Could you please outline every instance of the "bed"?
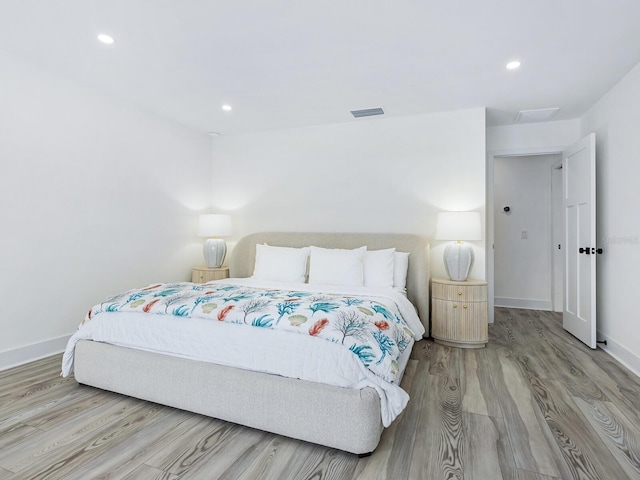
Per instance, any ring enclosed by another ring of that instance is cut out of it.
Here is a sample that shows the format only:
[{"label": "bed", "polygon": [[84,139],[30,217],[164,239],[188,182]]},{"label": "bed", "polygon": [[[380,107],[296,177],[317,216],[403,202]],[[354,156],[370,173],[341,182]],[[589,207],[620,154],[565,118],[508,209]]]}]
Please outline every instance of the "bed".
[{"label": "bed", "polygon": [[[270,329],[238,329],[223,322],[214,322],[217,326],[235,332],[258,331],[262,337],[245,338],[250,352],[260,362],[295,348],[312,358],[322,353],[313,349],[321,343],[330,349],[322,360],[322,365],[335,361],[338,366],[352,362],[365,372],[355,382],[349,379],[332,384],[325,383],[321,369],[311,363],[312,376],[308,377],[301,366],[290,377],[276,369],[250,369],[244,364],[232,366],[230,362],[207,359],[196,359],[183,351],[167,354],[154,347],[132,348],[128,343],[104,341],[98,336],[75,334],[68,345],[63,362],[63,375],[74,374],[77,382],[298,439],[361,455],[374,451],[385,428],[407,404],[398,385],[417,333],[428,336],[429,289],[429,241],[422,236],[405,234],[266,232],[252,234],[240,239],[231,252],[229,263],[231,280],[213,282],[200,286],[193,284],[189,288],[204,288],[211,297],[220,298],[220,290],[231,292],[228,296],[253,292],[255,286],[252,274],[257,273],[256,252],[263,245],[301,250],[312,245],[318,252],[367,247],[367,251],[380,252],[392,248],[409,254],[404,294],[392,294],[403,313],[391,313],[379,304],[386,295],[357,297],[357,301],[373,301],[356,306],[368,315],[385,315],[375,323],[385,331],[399,321],[408,311],[404,302],[409,303],[421,328],[411,325],[414,338],[406,342],[397,341],[398,346],[407,345],[395,361],[383,351],[379,362],[370,361],[366,368],[362,368],[360,352],[369,347],[352,345],[351,352],[344,354],[339,340],[345,341],[347,334],[324,343],[305,335],[297,335],[294,344],[291,333],[281,339]],[[306,321],[310,332],[314,328],[322,330],[332,313],[326,305],[338,298],[349,301],[360,292],[359,287],[345,287],[344,291],[323,292],[323,303],[310,296],[311,307],[303,302],[318,286],[261,285],[261,294],[280,298],[295,291],[298,308],[307,308],[306,318],[293,310],[279,311],[280,315],[244,315],[245,320],[261,327],[260,322],[274,323],[284,316],[283,324],[290,329]],[[134,292],[137,296],[169,288],[153,285]],[[370,373],[375,363],[389,379],[381,381]],[[173,328],[176,322],[170,314],[158,319]],[[149,305],[142,296],[127,305]],[[218,345],[220,351],[233,343],[226,339]],[[210,348],[205,354],[217,355],[218,348]],[[238,351],[236,347],[228,347],[226,353]],[[230,306],[217,311],[218,318]],[[289,368],[293,362],[279,361]],[[106,311],[113,304],[104,303]],[[113,317],[127,312],[113,312]]]}]

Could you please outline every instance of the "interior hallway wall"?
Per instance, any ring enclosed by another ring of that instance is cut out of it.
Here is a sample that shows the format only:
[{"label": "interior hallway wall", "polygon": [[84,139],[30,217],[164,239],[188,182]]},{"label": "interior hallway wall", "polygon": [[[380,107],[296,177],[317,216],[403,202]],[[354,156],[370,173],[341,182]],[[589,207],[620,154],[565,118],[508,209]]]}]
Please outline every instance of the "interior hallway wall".
[{"label": "interior hallway wall", "polygon": [[[494,210],[495,300],[495,305],[500,306],[546,310],[553,310],[552,288],[554,284],[553,279],[552,206],[552,177],[553,165],[562,160],[560,155],[538,155],[534,156],[501,157],[494,160]],[[505,212],[503,207],[508,207],[509,211]]]}]

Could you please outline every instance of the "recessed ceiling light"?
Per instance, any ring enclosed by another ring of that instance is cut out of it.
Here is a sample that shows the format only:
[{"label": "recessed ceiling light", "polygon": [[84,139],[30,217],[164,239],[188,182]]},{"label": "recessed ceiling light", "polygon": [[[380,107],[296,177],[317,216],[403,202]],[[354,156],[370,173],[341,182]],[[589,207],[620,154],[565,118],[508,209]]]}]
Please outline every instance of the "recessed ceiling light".
[{"label": "recessed ceiling light", "polygon": [[99,41],[105,44],[112,44],[115,42],[114,38],[108,35],[104,34],[99,34],[97,37]]},{"label": "recessed ceiling light", "polygon": [[512,61],[508,63],[507,62],[506,68],[510,70],[513,70],[518,68],[521,66],[521,62],[516,60],[517,61]]},{"label": "recessed ceiling light", "polygon": [[222,109],[225,111],[231,111],[232,109],[232,107],[230,105],[226,104],[222,106]]}]

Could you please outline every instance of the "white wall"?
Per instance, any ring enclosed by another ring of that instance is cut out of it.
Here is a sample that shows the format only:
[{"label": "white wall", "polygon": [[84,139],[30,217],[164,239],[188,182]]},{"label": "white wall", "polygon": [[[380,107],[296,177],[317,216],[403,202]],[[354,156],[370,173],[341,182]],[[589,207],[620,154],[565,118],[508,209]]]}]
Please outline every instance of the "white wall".
[{"label": "white wall", "polygon": [[[434,235],[436,212],[443,210],[476,210],[484,213],[485,187],[485,109],[460,111],[398,118],[374,118],[355,120],[348,123],[217,138],[214,142],[214,204],[221,210],[231,210],[236,238],[248,233],[263,230],[370,232],[401,232]],[[475,242],[476,262],[470,276],[479,279],[485,278],[483,242]],[[444,243],[433,241],[432,273],[441,276],[445,274],[441,258]]]},{"label": "white wall", "polygon": [[[537,155],[537,156],[496,157],[494,164],[494,182],[495,306],[502,306],[548,310],[552,310],[552,231],[551,176],[553,165],[561,159],[561,155]],[[509,206],[509,212],[504,212],[504,206]]]},{"label": "white wall", "polygon": [[597,178],[597,237],[605,253],[598,257],[597,269],[598,293],[598,338],[607,340],[608,345],[602,347],[632,367],[636,372],[640,372],[640,331],[638,327],[638,273],[640,269],[640,216],[637,212],[640,202],[640,190],[637,183],[640,173],[640,143],[638,133],[640,122],[640,63],[594,106],[582,120],[582,136],[592,132],[596,132]]},{"label": "white wall", "polygon": [[26,361],[61,349],[67,336],[74,331],[89,307],[111,294],[150,282],[188,279],[191,266],[201,260],[200,245],[196,236],[197,210],[206,208],[210,202],[211,174],[211,150],[209,138],[120,104],[114,100],[0,53],[0,205],[2,234],[0,238],[0,368]]},{"label": "white wall", "polygon": [[487,151],[494,154],[525,154],[548,153],[555,150],[562,151],[564,147],[574,144],[580,137],[580,119],[560,121],[535,123],[493,127],[487,127]]}]

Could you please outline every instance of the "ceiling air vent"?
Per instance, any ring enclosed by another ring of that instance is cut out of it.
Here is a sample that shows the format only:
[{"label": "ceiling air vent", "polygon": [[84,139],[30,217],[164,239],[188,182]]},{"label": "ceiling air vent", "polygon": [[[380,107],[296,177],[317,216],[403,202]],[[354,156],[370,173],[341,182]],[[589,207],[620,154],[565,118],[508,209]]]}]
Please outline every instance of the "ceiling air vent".
[{"label": "ceiling air vent", "polygon": [[518,113],[515,119],[515,123],[524,123],[537,122],[548,121],[554,118],[558,112],[560,108],[545,108],[547,109],[527,110],[523,110]]},{"label": "ceiling air vent", "polygon": [[355,110],[351,111],[352,115],[356,118],[371,116],[380,115],[384,114],[384,111],[380,108],[373,108],[369,109]]}]

